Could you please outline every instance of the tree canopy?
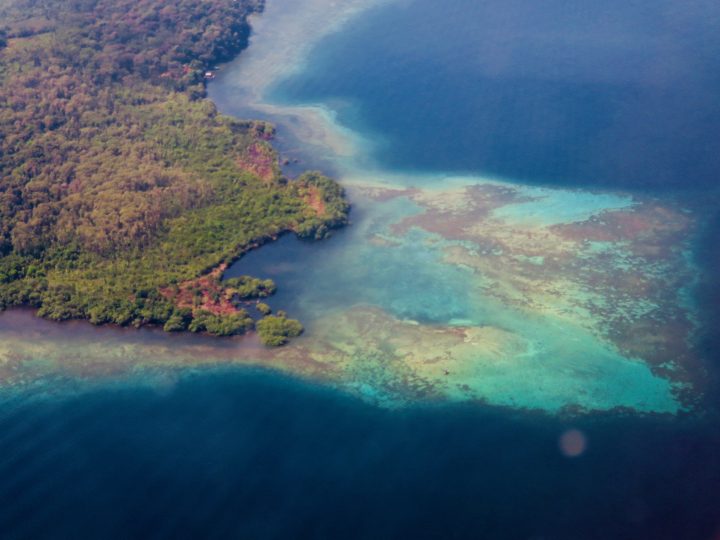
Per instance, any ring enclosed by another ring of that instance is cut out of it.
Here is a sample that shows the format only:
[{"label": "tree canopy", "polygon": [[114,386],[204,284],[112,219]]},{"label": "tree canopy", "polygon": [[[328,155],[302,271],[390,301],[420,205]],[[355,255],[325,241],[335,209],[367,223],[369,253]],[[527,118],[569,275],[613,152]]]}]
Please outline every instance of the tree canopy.
[{"label": "tree canopy", "polygon": [[[248,42],[247,16],[262,7],[259,0],[177,0],[169,4],[160,0],[0,0],[0,306],[29,305],[39,308],[39,315],[55,319],[84,318],[94,323],[161,324],[170,330],[202,330],[224,335],[244,331],[253,325],[245,312],[212,314],[180,306],[168,289],[197,278],[285,231],[293,231],[304,237],[321,238],[332,228],[346,224],[348,206],[337,183],[315,172],[290,181],[281,176],[275,153],[268,141],[273,129],[264,122],[241,121],[220,115],[205,95],[205,71],[237,54]],[[249,277],[242,283],[234,283],[248,299],[268,295],[275,287]],[[263,159],[262,175],[252,162],[253,155]]]},{"label": "tree canopy", "polygon": [[300,336],[304,329],[300,322],[280,314],[278,315],[267,315],[257,323],[257,328],[261,341],[265,344],[271,346],[280,346],[285,344],[290,338]]}]

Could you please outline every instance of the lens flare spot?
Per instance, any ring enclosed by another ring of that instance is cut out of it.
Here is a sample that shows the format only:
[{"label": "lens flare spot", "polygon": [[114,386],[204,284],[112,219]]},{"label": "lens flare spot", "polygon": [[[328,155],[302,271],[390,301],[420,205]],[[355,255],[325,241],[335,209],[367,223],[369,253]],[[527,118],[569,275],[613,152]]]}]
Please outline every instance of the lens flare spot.
[{"label": "lens flare spot", "polygon": [[587,447],[587,440],[585,435],[581,431],[574,429],[570,429],[562,434],[559,440],[559,447],[562,454],[566,457],[572,458],[581,456],[585,451]]}]

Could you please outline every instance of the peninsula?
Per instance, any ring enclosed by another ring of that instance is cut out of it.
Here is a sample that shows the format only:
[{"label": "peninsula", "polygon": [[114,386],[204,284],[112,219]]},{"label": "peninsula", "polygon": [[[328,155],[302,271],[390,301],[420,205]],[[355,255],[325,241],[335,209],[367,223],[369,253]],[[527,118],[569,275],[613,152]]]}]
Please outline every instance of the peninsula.
[{"label": "peninsula", "polygon": [[263,8],[262,0],[179,0],[170,4],[156,0],[0,1],[0,309],[20,305],[36,307],[38,315],[52,320],[85,319],[94,324],[161,325],[167,330],[232,335],[258,328],[263,343],[277,345],[302,332],[302,325],[280,313],[273,315],[257,300],[274,292],[274,283],[249,277],[223,281],[224,268],[245,252],[290,231],[304,238],[320,239],[347,222],[348,205],[338,184],[316,172],[291,180],[282,175],[272,146],[273,126],[260,121],[240,121],[221,115],[206,97],[205,83],[214,76],[215,64],[231,59],[246,46],[249,32],[247,17]]},{"label": "peninsula", "polygon": [[[700,275],[691,255],[700,223],[697,211],[675,198],[642,193],[542,186],[444,171],[401,171],[381,165],[371,143],[377,135],[351,123],[342,126],[326,101],[274,100],[269,91],[304,66],[317,39],[339,29],[371,1],[270,2],[253,24],[252,46],[238,61],[224,64],[216,82],[217,65],[236,55],[247,44],[248,17],[264,6],[253,2],[183,0],[168,6],[157,0],[84,0],[62,5],[58,0],[0,0],[3,24],[0,81],[0,298],[4,306],[29,305],[47,319],[75,319],[129,326],[155,325],[170,331],[232,335],[257,330],[258,337],[235,342],[74,324],[56,325],[17,309],[0,316],[0,389],[44,386],[54,392],[56,376],[94,382],[152,373],[174,380],[184,370],[232,364],[260,366],[327,383],[374,403],[391,407],[427,401],[479,402],[495,406],[573,415],[612,410],[677,415],[697,408],[706,376],[701,349],[695,345],[700,320],[691,295]],[[312,247],[294,241],[264,248],[228,271],[233,260],[286,232],[317,239],[347,222],[348,205],[338,184],[316,172],[284,179],[272,146],[273,127],[265,122],[236,120],[247,116],[268,119],[280,127],[292,157],[328,164],[350,194],[358,213],[343,240]],[[278,349],[304,328],[266,300],[277,289],[272,277],[286,290],[276,299],[313,330],[305,337]]]}]

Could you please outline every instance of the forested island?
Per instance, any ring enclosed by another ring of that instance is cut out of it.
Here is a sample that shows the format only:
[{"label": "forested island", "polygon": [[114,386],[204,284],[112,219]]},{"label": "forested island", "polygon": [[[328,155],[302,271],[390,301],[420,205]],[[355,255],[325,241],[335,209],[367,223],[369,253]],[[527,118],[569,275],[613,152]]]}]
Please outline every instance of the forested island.
[{"label": "forested island", "polygon": [[[342,189],[332,180],[312,171],[292,180],[282,176],[271,142],[273,127],[263,122],[237,120],[218,114],[214,105],[205,98],[205,85],[216,64],[231,59],[247,44],[249,15],[262,9],[262,0],[63,0],[0,0],[0,309],[15,306],[34,306],[39,316],[55,320],[86,319],[94,324],[161,325],[167,330],[233,335],[257,328],[264,343],[278,346],[302,332],[302,326],[281,312],[275,314],[259,300],[275,292],[273,282],[249,277],[224,281],[224,269],[245,252],[290,230],[304,238],[320,239],[347,222],[348,207]],[[248,309],[263,317],[256,324]]]}]

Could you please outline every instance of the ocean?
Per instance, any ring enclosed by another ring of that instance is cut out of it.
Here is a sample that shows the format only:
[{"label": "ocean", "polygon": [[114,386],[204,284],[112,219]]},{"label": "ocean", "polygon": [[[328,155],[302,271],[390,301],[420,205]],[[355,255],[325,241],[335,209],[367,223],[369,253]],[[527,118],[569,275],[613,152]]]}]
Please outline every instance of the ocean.
[{"label": "ocean", "polygon": [[307,335],[272,357],[251,340],[226,340],[40,321],[24,310],[0,313],[1,371],[10,382],[0,392],[0,535],[4,538],[295,538],[682,539],[710,540],[720,537],[720,389],[718,372],[720,186],[719,9],[715,2],[451,0],[442,4],[428,0],[268,0],[265,13],[254,18],[250,49],[221,69],[208,94],[225,115],[272,120],[278,128],[276,145],[287,158],[286,175],[316,167],[340,179],[353,205],[352,224],[326,241],[312,244],[287,236],[240,259],[228,272],[274,278],[280,288],[269,304],[303,320]]}]

